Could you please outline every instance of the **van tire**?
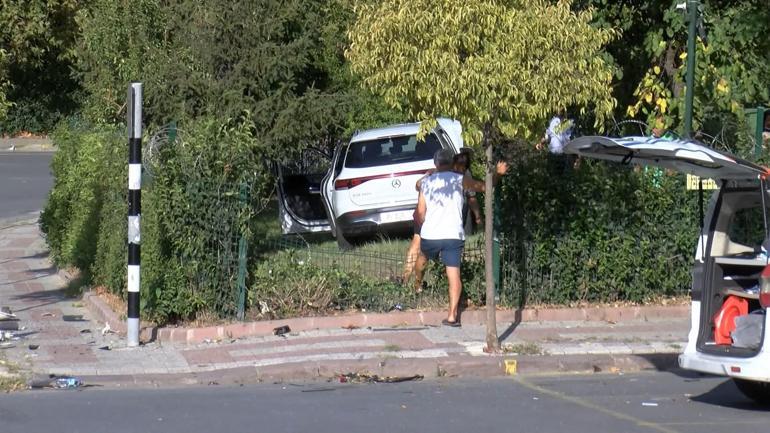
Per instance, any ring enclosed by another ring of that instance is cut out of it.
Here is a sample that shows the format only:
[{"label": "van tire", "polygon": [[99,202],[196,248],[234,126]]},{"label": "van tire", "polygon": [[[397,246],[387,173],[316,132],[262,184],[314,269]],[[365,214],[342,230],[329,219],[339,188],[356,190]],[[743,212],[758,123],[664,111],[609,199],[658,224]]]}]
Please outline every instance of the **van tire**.
[{"label": "van tire", "polygon": [[770,405],[770,383],[733,378],[733,380],[738,389],[747,397],[764,406]]}]

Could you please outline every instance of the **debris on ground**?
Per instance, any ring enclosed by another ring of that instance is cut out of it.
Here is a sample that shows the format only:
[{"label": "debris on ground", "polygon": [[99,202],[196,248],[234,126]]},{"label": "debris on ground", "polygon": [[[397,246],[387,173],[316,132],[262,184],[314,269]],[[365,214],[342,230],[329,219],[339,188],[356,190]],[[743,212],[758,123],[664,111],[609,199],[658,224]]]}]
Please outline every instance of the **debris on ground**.
[{"label": "debris on ground", "polygon": [[285,325],[274,328],[273,331],[274,335],[278,336],[282,336],[291,332],[291,330],[289,326]]},{"label": "debris on ground", "polygon": [[60,376],[51,374],[46,378],[29,380],[28,386],[33,389],[51,388],[58,389],[74,389],[83,386],[83,382],[79,378],[71,376]]},{"label": "debris on ground", "polygon": [[0,321],[9,321],[18,320],[17,316],[13,313],[12,313],[10,309],[6,307],[3,307],[0,311]]},{"label": "debris on ground", "polygon": [[109,324],[110,323],[105,323],[105,327],[101,330],[102,335],[105,335],[109,333],[114,333],[116,332],[112,330]]},{"label": "debris on ground", "polygon": [[375,374],[361,373],[346,373],[338,376],[339,383],[398,383],[402,382],[422,380],[424,377],[423,375],[403,376],[380,376]]},{"label": "debris on ground", "polygon": [[657,407],[658,405],[658,403],[650,402],[644,402],[643,401],[642,406],[649,407]]},{"label": "debris on ground", "polygon": [[29,344],[28,348],[31,350],[37,350],[39,347],[39,345],[37,344]]}]

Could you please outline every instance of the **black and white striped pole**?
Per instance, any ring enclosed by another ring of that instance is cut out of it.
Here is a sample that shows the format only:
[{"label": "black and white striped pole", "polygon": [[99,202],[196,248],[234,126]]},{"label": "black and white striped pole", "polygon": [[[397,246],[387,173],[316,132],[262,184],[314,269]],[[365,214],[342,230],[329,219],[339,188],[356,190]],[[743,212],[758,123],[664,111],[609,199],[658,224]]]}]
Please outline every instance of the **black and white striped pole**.
[{"label": "black and white striped pole", "polygon": [[134,347],[139,345],[140,297],[140,226],[141,204],[141,177],[142,171],[141,148],[142,126],[142,83],[130,83],[128,90],[128,101],[127,105],[128,119],[129,160],[128,181],[128,255],[127,278],[128,299],[127,318],[127,346]]}]

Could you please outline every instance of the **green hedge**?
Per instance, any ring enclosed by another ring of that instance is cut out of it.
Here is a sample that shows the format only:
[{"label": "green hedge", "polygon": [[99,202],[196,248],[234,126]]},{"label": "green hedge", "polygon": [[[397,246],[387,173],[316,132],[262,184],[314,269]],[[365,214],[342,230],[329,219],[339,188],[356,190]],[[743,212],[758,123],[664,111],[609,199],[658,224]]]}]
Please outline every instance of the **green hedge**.
[{"label": "green hedge", "polygon": [[[520,149],[509,156],[514,165],[500,187],[503,237],[501,304],[507,306],[621,301],[644,302],[661,297],[686,294],[690,281],[689,272],[698,231],[697,192],[685,192],[683,176],[652,169],[636,171],[619,165],[582,159],[579,169],[557,164],[543,153]],[[260,143],[253,139],[251,122],[243,119],[225,124],[206,119],[194,122],[179,135],[183,138],[154,148],[143,179],[142,250],[142,312],[144,317],[163,323],[207,317],[232,317],[236,308],[237,245],[241,235],[252,241],[263,237],[270,228],[256,222],[255,213],[273,186],[273,177],[261,156]],[[124,127],[67,122],[59,126],[52,137],[59,149],[51,165],[56,179],[40,221],[56,264],[80,268],[94,282],[124,296],[126,280],[126,191],[127,149]],[[252,247],[249,253],[249,298],[252,317],[259,317],[263,301],[271,311],[260,317],[285,317],[297,314],[323,314],[350,307],[383,312],[400,303],[403,307],[444,307],[446,292],[443,272],[435,267],[429,289],[419,297],[402,285],[325,267],[299,264],[289,252],[267,257]],[[481,256],[468,259],[463,269],[464,291],[471,304],[484,304],[484,260]]]},{"label": "green hedge", "polygon": [[[143,173],[142,211],[142,263],[141,308],[146,317],[161,323],[207,316],[232,316],[236,307],[236,294],[233,274],[237,272],[237,245],[242,235],[247,239],[253,236],[253,209],[260,208],[260,199],[273,184],[268,167],[260,156],[259,145],[252,137],[253,124],[248,120],[235,120],[225,125],[210,119],[203,119],[190,124],[188,129],[178,134],[185,140],[169,141],[144,154],[147,170]],[[125,295],[127,239],[127,140],[124,126],[92,125],[71,121],[59,125],[52,137],[59,149],[53,160],[54,185],[41,218],[41,227],[46,236],[54,261],[60,266],[72,266],[82,270],[93,284],[103,285],[121,296]]]},{"label": "green hedge", "polygon": [[51,136],[58,149],[52,160],[52,170],[54,177],[54,184],[40,218],[41,228],[45,235],[55,263],[61,266],[73,266],[90,273],[101,252],[97,252],[102,236],[101,223],[104,218],[103,212],[109,213],[114,206],[113,194],[127,174],[127,149],[121,128],[105,125],[93,127],[78,120],[71,120],[59,125]]},{"label": "green hedge", "polygon": [[505,178],[501,188],[501,219],[504,230],[503,270],[504,280],[501,293],[506,302],[513,305],[523,303],[569,304],[583,301],[598,302],[630,301],[644,302],[660,297],[686,294],[690,284],[690,270],[699,232],[697,191],[685,191],[684,175],[652,168],[634,169],[617,164],[582,159],[577,169],[557,162],[553,157],[527,149],[519,149],[514,156],[510,175]]}]

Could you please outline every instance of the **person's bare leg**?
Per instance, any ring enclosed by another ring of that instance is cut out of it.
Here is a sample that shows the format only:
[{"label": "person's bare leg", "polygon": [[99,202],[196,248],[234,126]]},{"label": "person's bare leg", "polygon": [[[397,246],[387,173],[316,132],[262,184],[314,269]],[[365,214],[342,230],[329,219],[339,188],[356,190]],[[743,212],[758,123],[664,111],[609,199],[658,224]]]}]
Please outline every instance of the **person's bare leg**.
[{"label": "person's bare leg", "polygon": [[460,272],[460,268],[447,266],[446,268],[446,272],[449,284],[449,308],[447,320],[451,322],[454,322],[458,320],[458,309],[462,287]]},{"label": "person's bare leg", "polygon": [[407,252],[404,265],[403,276],[402,275],[404,283],[408,281],[412,274],[415,270],[416,262],[420,254],[420,234],[414,234],[409,246]]},{"label": "person's bare leg", "polygon": [[422,292],[422,285],[424,274],[425,268],[427,264],[427,258],[421,251],[417,257],[414,270],[415,274],[414,288],[417,293]]}]

